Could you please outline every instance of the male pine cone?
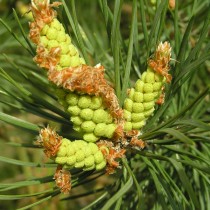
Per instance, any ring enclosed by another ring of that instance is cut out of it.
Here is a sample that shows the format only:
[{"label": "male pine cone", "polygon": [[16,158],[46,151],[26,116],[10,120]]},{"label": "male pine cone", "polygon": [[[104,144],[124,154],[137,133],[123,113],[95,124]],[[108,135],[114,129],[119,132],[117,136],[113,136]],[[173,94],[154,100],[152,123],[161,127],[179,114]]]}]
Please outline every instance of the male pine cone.
[{"label": "male pine cone", "polygon": [[162,88],[164,84],[165,80],[165,78],[152,70],[151,68],[148,68],[147,71],[142,74],[142,78],[138,80],[135,84],[134,88],[130,88],[128,96],[125,100],[124,103],[124,117],[126,121],[124,127],[126,131],[134,130],[138,130],[142,128],[145,124],[148,117],[152,115],[155,109],[155,103],[160,96],[162,92]]},{"label": "male pine cone", "polygon": [[124,127],[124,131],[138,130],[142,128],[145,124],[147,119],[154,113],[155,107],[155,103],[158,101],[160,104],[164,100],[162,97],[165,83],[171,81],[171,75],[168,74],[169,69],[169,62],[171,58],[171,48],[168,42],[160,43],[158,46],[152,59],[148,60],[148,67],[146,71],[142,75],[141,79],[137,80],[135,87],[130,89],[127,97],[124,102],[124,117],[126,121]]},{"label": "male pine cone", "polygon": [[[56,163],[65,166],[63,167],[67,169],[74,168],[81,168],[85,171],[94,170],[92,169],[99,170],[105,168],[106,164],[106,160],[103,155],[103,154],[96,144],[92,143],[87,143],[86,141],[80,140],[71,141],[67,139],[63,138],[61,142],[61,144],[55,158]],[[109,150],[106,147],[107,151]]]},{"label": "male pine cone", "polygon": [[55,131],[48,127],[48,128],[41,129],[39,137],[37,143],[44,148],[44,151],[47,156],[48,157],[54,160],[56,164],[62,165],[62,168],[66,169],[77,168],[81,168],[86,171],[95,169],[96,170],[100,170],[106,167],[106,159],[105,154],[109,154],[109,149],[104,145],[98,146],[97,144],[80,140],[71,141],[58,135]]},{"label": "male pine cone", "polygon": [[[55,76],[49,75],[51,70],[65,73],[64,70],[71,68],[82,66],[85,62],[83,58],[79,54],[77,48],[72,44],[70,36],[65,31],[63,26],[56,17],[56,12],[52,8],[52,6],[57,6],[61,4],[55,1],[51,6],[47,0],[42,1],[34,0],[32,3],[32,9],[34,20],[30,25],[30,38],[37,46],[37,54],[34,60],[38,63],[39,66],[48,70],[48,75],[51,80],[55,80]],[[100,139],[100,137],[110,138],[112,137],[117,126],[114,122],[113,118],[110,114],[110,110],[106,107],[102,97],[92,94],[88,94],[84,91],[74,91],[66,90],[62,88],[58,88],[56,92],[60,102],[71,116],[70,120],[72,121],[74,129],[82,134],[84,139],[89,142],[94,142]],[[78,73],[76,69],[75,72],[72,72],[71,78],[76,77]],[[61,74],[57,73],[58,74],[56,79],[60,78]],[[109,132],[106,132],[107,128]],[[57,83],[62,83],[58,81]]]}]

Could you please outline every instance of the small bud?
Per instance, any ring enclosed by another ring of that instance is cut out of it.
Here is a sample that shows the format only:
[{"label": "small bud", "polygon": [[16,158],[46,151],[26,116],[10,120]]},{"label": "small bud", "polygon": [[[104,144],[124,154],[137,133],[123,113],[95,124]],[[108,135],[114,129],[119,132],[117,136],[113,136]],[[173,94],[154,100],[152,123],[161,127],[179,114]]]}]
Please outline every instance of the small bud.
[{"label": "small bud", "polygon": [[85,58],[80,58],[80,63],[81,65],[86,63],[84,59]]},{"label": "small bud", "polygon": [[141,92],[135,92],[134,94],[134,98],[133,96],[135,102],[141,103],[142,101],[143,103],[143,93]]},{"label": "small bud", "polygon": [[99,151],[95,154],[94,155],[96,165],[97,164],[98,164],[104,161],[104,157],[101,151]]},{"label": "small bud", "polygon": [[87,146],[89,144],[83,140],[76,140],[72,142],[72,143],[74,147],[75,148],[77,149],[75,150],[81,149]]},{"label": "small bud", "polygon": [[82,109],[88,108],[90,106],[91,102],[91,97],[87,95],[82,95],[84,96],[80,96],[78,102],[78,106]]},{"label": "small bud", "polygon": [[153,84],[147,83],[145,83],[144,86],[143,91],[146,93],[152,93],[153,91]]},{"label": "small bud", "polygon": [[81,133],[83,132],[81,126],[79,125],[73,125],[73,129],[78,132]]},{"label": "small bud", "polygon": [[49,40],[48,40],[46,36],[41,36],[40,39],[40,43],[45,47],[49,46],[48,45]]},{"label": "small bud", "polygon": [[144,113],[132,113],[131,116],[132,122],[137,122],[141,121],[145,118]]},{"label": "small bud", "polygon": [[96,170],[101,170],[106,167],[106,161],[102,161],[102,162],[98,164],[95,166]]},{"label": "small bud", "polygon": [[110,138],[108,139],[112,138],[114,133],[117,126],[116,124],[110,124],[108,125],[107,126],[107,132],[105,133],[105,137]]},{"label": "small bud", "polygon": [[78,106],[69,106],[67,110],[71,115],[76,116],[80,114],[81,110]]},{"label": "small bud", "polygon": [[60,31],[66,32],[65,31],[65,30],[62,24],[61,25]]},{"label": "small bud", "polygon": [[66,97],[66,101],[69,105],[73,106],[77,105],[79,98],[79,96],[77,94],[73,93],[69,93]]},{"label": "small bud", "polygon": [[62,145],[61,143],[62,147],[69,147],[67,146],[71,145],[71,141],[65,138],[62,139]]},{"label": "small bud", "polygon": [[74,55],[76,56],[73,56],[69,58],[70,62],[70,66],[73,67],[75,67],[81,65],[79,55]]},{"label": "small bud", "polygon": [[157,90],[157,92],[153,92],[154,98],[157,99],[158,99],[161,94],[161,91],[158,92]]},{"label": "small bud", "polygon": [[134,122],[132,123],[132,127],[134,130],[138,130],[142,128],[145,124],[145,121],[143,120],[139,122]]},{"label": "small bud", "polygon": [[69,157],[74,155],[76,151],[76,147],[75,149],[73,144],[72,144],[70,145],[66,148],[66,156]]},{"label": "small bud", "polygon": [[142,82],[145,82],[145,79],[147,75],[147,71],[144,71],[141,77]]},{"label": "small bud", "polygon": [[101,123],[106,122],[109,116],[107,112],[106,111],[102,109],[97,109],[99,110],[95,110],[93,116],[92,120],[96,123]]},{"label": "small bud", "polygon": [[82,148],[85,156],[86,158],[90,156],[91,154],[92,156],[92,152],[90,146],[89,148],[89,143],[87,146]]},{"label": "small bud", "polygon": [[95,142],[100,138],[96,136],[92,133],[85,133],[83,136],[84,140],[88,142]]},{"label": "small bud", "polygon": [[75,164],[76,162],[76,156],[69,156],[71,157],[67,157],[67,159],[66,163],[71,166]]},{"label": "small bud", "polygon": [[84,122],[83,121],[79,116],[72,116],[71,119],[72,123],[76,125],[80,125]]},{"label": "small bud", "polygon": [[88,121],[92,119],[93,118],[93,114],[94,114],[93,110],[88,108],[84,108],[86,109],[82,109],[80,113],[80,117],[83,119]]},{"label": "small bud", "polygon": [[75,56],[77,53],[77,51],[73,44],[70,44],[69,47],[69,52],[70,56]]},{"label": "small bud", "polygon": [[68,47],[68,51],[69,51],[69,47],[67,43],[66,42],[66,36],[65,32],[61,31],[60,31],[58,32],[57,33],[57,41],[63,44],[66,43],[64,44]]},{"label": "small bud", "polygon": [[68,45],[66,45],[63,41],[61,44],[60,42],[61,54],[63,55],[68,53],[69,51]]},{"label": "small bud", "polygon": [[65,147],[61,145],[59,148],[58,152],[57,153],[57,157],[62,157],[66,156],[67,152],[67,151],[66,147]]},{"label": "small bud", "polygon": [[137,102],[133,103],[133,106],[132,111],[135,113],[140,113],[144,111],[144,108],[143,103],[135,103]]},{"label": "small bud", "polygon": [[92,109],[99,109],[100,108],[102,104],[102,100],[101,97],[93,96],[91,100],[91,103],[89,108]]},{"label": "small bud", "polygon": [[91,165],[93,166],[83,168],[84,171],[89,171],[95,169],[95,164]]},{"label": "small bud", "polygon": [[76,161],[79,162],[84,160],[85,158],[84,152],[82,150],[78,150],[75,155],[76,157]]},{"label": "small bud", "polygon": [[55,159],[55,163],[63,165],[64,164],[67,162],[67,157],[63,156],[65,157],[56,157]]},{"label": "small bud", "polygon": [[145,72],[145,81],[143,82],[148,83],[150,83],[151,84],[155,82],[155,73],[154,72],[150,72],[148,68],[148,70],[149,71]]},{"label": "small bud", "polygon": [[131,121],[131,112],[130,112],[125,109],[123,113],[124,119],[127,121]]},{"label": "small bud", "polygon": [[69,67],[71,63],[70,58],[70,56],[68,55],[62,55],[61,54],[59,63],[61,67]]},{"label": "small bud", "polygon": [[97,136],[104,136],[107,130],[107,125],[104,123],[98,123],[95,128],[94,130],[94,134]]},{"label": "small bud", "polygon": [[95,164],[95,160],[93,155],[90,156],[86,158],[85,158],[84,162],[86,168],[87,166],[87,168],[93,166]]},{"label": "small bud", "polygon": [[113,123],[113,119],[111,115],[108,110],[105,110],[107,114],[107,117],[104,122],[108,124],[109,124]]},{"label": "small bud", "polygon": [[154,107],[155,106],[155,102],[153,101],[149,102],[147,102],[143,103],[144,109],[144,110],[148,110]]},{"label": "small bud", "polygon": [[50,40],[56,40],[57,36],[57,30],[54,28],[52,28],[50,27],[47,32],[46,35],[46,37]]},{"label": "small bud", "polygon": [[144,116],[147,117],[148,117],[153,114],[154,110],[155,110],[154,107],[153,108],[149,110],[144,112]]},{"label": "small bud", "polygon": [[63,69],[60,65],[56,65],[56,71],[62,71]]},{"label": "small bud", "polygon": [[58,21],[55,17],[50,24],[51,29],[52,28],[54,28],[58,31],[62,30],[61,29],[61,25],[59,21]]},{"label": "small bud", "polygon": [[96,126],[96,124],[92,121],[84,121],[81,125],[81,127],[83,131],[84,132],[88,133],[92,133],[94,130]]},{"label": "small bud", "polygon": [[95,143],[89,143],[89,148],[90,148],[92,152],[92,156],[93,155],[97,152],[99,148],[98,147]]},{"label": "small bud", "polygon": [[67,45],[70,45],[71,43],[71,39],[69,35],[67,33],[66,36],[66,41],[65,41]]},{"label": "small bud", "polygon": [[135,85],[135,89],[137,92],[141,92],[142,93],[143,92],[144,82],[143,81],[139,79],[139,81],[138,79]]},{"label": "small bud", "polygon": [[154,100],[154,96],[153,93],[145,93],[144,96],[144,102],[149,102]]},{"label": "small bud", "polygon": [[162,86],[163,86],[162,82],[155,82],[153,85],[153,89],[154,91],[158,91],[161,90]]},{"label": "small bud", "polygon": [[83,168],[84,166],[84,161],[80,161],[82,162],[76,162],[74,166],[76,168]]},{"label": "small bud", "polygon": [[135,94],[135,89],[133,88],[132,87],[129,91],[129,96],[128,97],[132,100],[133,100],[134,92]]},{"label": "small bud", "polygon": [[125,122],[124,126],[124,130],[127,131],[131,131],[132,129],[132,123],[130,122]]},{"label": "small bud", "polygon": [[126,98],[124,102],[124,108],[128,111],[132,112],[133,101],[131,99],[127,98]]},{"label": "small bud", "polygon": [[48,43],[47,47],[49,51],[51,48],[59,47],[59,43],[55,40],[49,40]]}]

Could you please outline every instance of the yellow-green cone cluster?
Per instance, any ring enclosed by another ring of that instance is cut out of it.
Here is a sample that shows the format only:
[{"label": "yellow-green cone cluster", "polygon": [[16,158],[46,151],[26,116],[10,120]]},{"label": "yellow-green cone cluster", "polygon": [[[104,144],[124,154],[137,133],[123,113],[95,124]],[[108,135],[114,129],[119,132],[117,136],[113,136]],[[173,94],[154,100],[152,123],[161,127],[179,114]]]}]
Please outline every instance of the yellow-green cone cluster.
[{"label": "yellow-green cone cluster", "polygon": [[165,82],[165,77],[164,77],[157,73],[152,70],[153,69],[148,68],[147,71],[142,74],[142,78],[138,80],[135,84],[135,87],[130,89],[128,96],[125,100],[124,103],[124,118],[126,121],[124,127],[125,131],[136,130],[138,130],[144,126],[147,118],[153,114],[156,100],[157,100],[162,92],[161,91],[162,88]]},{"label": "yellow-green cone cluster", "polygon": [[[61,147],[60,145],[59,149],[55,158],[55,162],[58,164],[64,165],[64,168],[81,168],[86,171],[93,170],[93,169],[98,170],[105,168],[106,164],[106,160],[103,155],[101,151],[95,143],[89,143],[82,140],[71,141],[67,139],[63,138],[61,142]],[[104,150],[105,148],[108,152],[108,150],[104,145]]]},{"label": "yellow-green cone cluster", "polygon": [[[154,111],[155,103],[161,94],[164,83],[171,81],[171,75],[168,74],[171,51],[169,42],[161,43],[157,48],[153,59],[148,60],[149,68],[143,74],[141,79],[137,80],[135,87],[130,90],[126,99],[125,98],[123,109],[124,119],[122,119],[122,111],[112,88],[109,86],[104,77],[104,68],[96,68],[85,65],[85,60],[80,56],[76,47],[72,44],[70,36],[66,34],[64,28],[56,17],[56,12],[52,8],[60,5],[59,1],[51,4],[49,0],[33,0],[31,9],[35,20],[30,25],[30,38],[37,46],[37,54],[34,59],[40,67],[45,67],[48,71],[48,79],[54,83],[58,88],[56,92],[59,101],[70,115],[70,120],[72,121],[74,129],[83,135],[83,140],[79,140],[71,141],[60,136],[49,127],[41,130],[39,135],[38,144],[43,147],[46,156],[54,160],[58,167],[55,175],[56,185],[60,188],[62,192],[69,192],[71,188],[71,177],[68,169],[77,168],[87,171],[92,170],[101,170],[107,166],[107,171],[110,175],[120,164],[115,160],[123,157],[126,151],[125,147],[129,144],[131,146],[138,146],[143,149],[146,145],[137,139],[136,131],[125,133],[124,131],[140,130],[145,124],[146,120]],[[130,141],[126,141],[127,137],[132,137]],[[97,145],[95,142],[102,139]],[[85,82],[80,86],[81,81]],[[113,139],[117,141],[112,142]],[[70,91],[75,90],[75,92]]]},{"label": "yellow-green cone cluster", "polygon": [[62,89],[57,89],[56,94],[58,95],[59,101],[65,108],[70,115],[70,119],[74,126],[73,127],[75,131],[79,132],[83,135],[83,139],[88,142],[95,142],[102,137],[107,138],[112,138],[117,127],[112,117],[109,112],[109,110],[104,107],[102,101],[101,97],[86,95],[88,94],[80,94],[73,92],[68,93]]},{"label": "yellow-green cone cluster", "polygon": [[63,68],[70,67],[75,67],[85,63],[84,59],[80,57],[77,48],[71,43],[71,39],[69,35],[65,33],[64,27],[62,25],[55,17],[52,22],[50,24],[46,24],[41,31],[40,36],[40,44],[50,51],[51,48],[59,47],[61,49],[61,53],[58,65],[56,67],[57,70],[62,70]]},{"label": "yellow-green cone cluster", "polygon": [[[113,122],[113,120],[107,109],[103,107],[101,98],[94,96],[90,96],[86,94],[81,95],[75,92],[74,93],[68,92],[62,89],[58,89],[56,92],[59,99],[58,100],[71,115],[71,120],[74,125],[74,129],[79,132],[83,133],[83,137],[85,141],[92,142],[97,141],[100,137],[111,138],[113,135],[116,126]],[[59,62],[55,69],[60,71],[67,67],[75,67],[85,63],[83,58],[80,57],[77,49],[71,42],[70,36],[66,34],[62,25],[56,18],[49,24],[44,26],[41,32],[40,42],[43,46],[49,50],[54,47],[61,47],[61,54]]]},{"label": "yellow-green cone cluster", "polygon": [[90,96],[85,94],[81,95],[73,93],[66,94],[65,101],[68,105],[67,110],[71,116],[71,120],[74,125],[74,129],[79,132],[83,134],[83,139],[88,142],[95,142],[101,138],[99,137],[112,138],[115,130],[117,126],[118,125],[114,124],[113,119],[109,112],[109,110],[104,107],[101,98],[96,96]]},{"label": "yellow-green cone cluster", "polygon": [[[85,64],[85,63],[84,59],[80,57],[77,48],[71,43],[71,39],[69,35],[65,32],[65,30],[63,26],[57,19],[58,18],[54,18],[52,22],[50,24],[46,24],[42,29],[40,35],[40,44],[44,46],[44,48],[48,50],[49,52],[52,48],[59,47],[61,50],[61,55],[59,61],[59,62],[56,67],[56,70],[60,71],[65,68],[70,67],[75,67],[80,65]],[[64,89],[60,88],[56,89],[56,94],[58,98],[58,101],[63,105],[66,110],[66,106],[67,105],[64,99],[65,99],[66,94],[70,91],[65,91]]]}]

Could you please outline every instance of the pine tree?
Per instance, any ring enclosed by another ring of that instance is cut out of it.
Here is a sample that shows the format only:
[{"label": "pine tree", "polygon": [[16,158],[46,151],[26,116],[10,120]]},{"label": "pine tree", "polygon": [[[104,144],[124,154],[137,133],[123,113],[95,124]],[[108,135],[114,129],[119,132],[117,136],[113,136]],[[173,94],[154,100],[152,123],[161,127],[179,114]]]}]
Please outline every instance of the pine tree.
[{"label": "pine tree", "polygon": [[[1,209],[37,209],[41,207],[45,209],[124,209],[210,209],[209,195],[210,190],[209,150],[210,128],[209,112],[210,102],[209,94],[210,82],[209,48],[210,44],[209,36],[210,6],[208,0],[200,1],[145,1],[141,0],[125,1],[120,0],[110,1],[103,0],[93,1],[62,1],[33,0],[29,11],[24,4],[16,5],[12,2],[3,2],[5,10],[0,20],[2,26],[0,30],[1,43],[0,68],[1,79],[0,87],[1,99],[0,109],[2,154],[0,160],[3,164],[0,188]],[[17,10],[11,10],[8,4],[13,4]]]}]

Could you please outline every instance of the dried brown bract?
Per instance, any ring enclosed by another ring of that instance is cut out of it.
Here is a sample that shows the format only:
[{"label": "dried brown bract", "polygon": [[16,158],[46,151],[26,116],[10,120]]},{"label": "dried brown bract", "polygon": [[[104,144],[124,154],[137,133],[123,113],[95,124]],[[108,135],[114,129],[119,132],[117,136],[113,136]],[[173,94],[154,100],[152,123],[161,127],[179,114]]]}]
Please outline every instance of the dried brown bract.
[{"label": "dried brown bract", "polygon": [[[116,160],[123,158],[127,150],[120,148],[120,146],[114,146],[113,142],[102,140],[96,144],[98,145],[98,146],[101,151],[106,159],[107,163],[106,170],[107,174],[111,174],[115,173],[116,169],[120,167],[119,162]],[[108,148],[108,150],[106,149],[103,148]]]},{"label": "dried brown bract", "polygon": [[163,43],[161,42],[158,46],[152,59],[149,59],[148,64],[150,68],[151,68],[158,73],[166,78],[166,80],[168,83],[170,82],[172,78],[170,74],[168,74],[168,72],[170,69],[169,63],[171,59],[171,48],[169,42],[165,42]]},{"label": "dried brown bract", "polygon": [[113,117],[117,119],[121,119],[123,114],[122,110],[119,105],[117,97],[115,94],[114,90],[108,83],[104,76],[104,67],[102,66],[93,67],[86,65],[82,65],[77,67],[72,67],[66,68],[61,71],[57,71],[55,68],[51,68],[48,72],[48,79],[57,85],[57,86],[62,87],[71,91],[75,91],[83,93],[86,93],[90,95],[94,95],[102,97],[103,101],[105,105],[110,111]]},{"label": "dried brown bract", "polygon": [[40,146],[44,147],[44,151],[47,157],[51,158],[56,156],[56,155],[61,144],[62,137],[60,136],[54,131],[49,127],[46,128],[42,129],[41,129],[37,142]]},{"label": "dried brown bract", "polygon": [[30,32],[29,36],[32,41],[36,44],[38,44],[39,43],[40,33],[45,24],[50,23],[57,15],[56,11],[53,9],[51,8],[53,7],[57,7],[62,4],[59,2],[53,2],[51,5],[49,0],[32,0],[31,9],[34,18],[34,22],[31,22],[29,26],[30,26]]},{"label": "dried brown bract", "polygon": [[68,194],[70,192],[71,188],[71,175],[69,171],[61,168],[63,167],[60,165],[59,164],[56,170],[56,172],[54,176],[54,177],[56,184],[57,187],[60,188],[60,191],[65,194]]}]

